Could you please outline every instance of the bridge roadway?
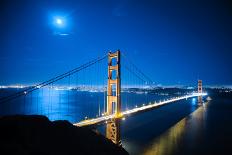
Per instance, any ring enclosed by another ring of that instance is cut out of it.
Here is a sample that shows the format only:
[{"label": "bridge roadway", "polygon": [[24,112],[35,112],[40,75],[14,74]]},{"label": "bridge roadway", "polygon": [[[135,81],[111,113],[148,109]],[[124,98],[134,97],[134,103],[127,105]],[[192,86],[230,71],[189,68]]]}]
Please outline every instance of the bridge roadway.
[{"label": "bridge roadway", "polygon": [[190,98],[201,96],[204,96],[208,94],[206,93],[194,93],[185,96],[177,97],[163,101],[151,103],[150,104],[139,107],[136,107],[130,110],[128,110],[121,112],[120,116],[116,116],[115,114],[111,115],[107,115],[91,119],[84,120],[77,123],[72,124],[79,127],[85,126],[92,125],[104,122],[114,118],[122,118],[131,114],[135,114],[135,113],[144,111],[155,108],[177,101]]}]

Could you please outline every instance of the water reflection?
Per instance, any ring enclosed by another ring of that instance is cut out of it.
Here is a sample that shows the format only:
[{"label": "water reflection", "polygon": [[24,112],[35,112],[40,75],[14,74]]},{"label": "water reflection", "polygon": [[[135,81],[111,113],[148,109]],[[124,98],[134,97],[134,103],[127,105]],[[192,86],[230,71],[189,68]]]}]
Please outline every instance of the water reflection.
[{"label": "water reflection", "polygon": [[185,118],[179,122],[173,127],[169,129],[166,133],[162,135],[158,138],[154,140],[150,147],[149,147],[145,150],[144,155],[148,155],[152,154],[159,155],[168,155],[175,151],[178,146],[177,145],[184,133],[184,131],[186,124],[186,118]]},{"label": "water reflection", "polygon": [[[188,116],[184,118],[160,136],[159,137],[154,139],[144,150],[142,154],[147,155],[171,155],[176,154],[180,151],[182,146],[185,145],[185,148],[192,148],[197,145],[197,143],[201,137],[202,131],[204,128],[206,120],[206,112],[208,103],[209,102],[205,103],[201,106],[199,106],[197,110],[192,113]],[[189,141],[192,143],[185,143],[186,138]]]}]

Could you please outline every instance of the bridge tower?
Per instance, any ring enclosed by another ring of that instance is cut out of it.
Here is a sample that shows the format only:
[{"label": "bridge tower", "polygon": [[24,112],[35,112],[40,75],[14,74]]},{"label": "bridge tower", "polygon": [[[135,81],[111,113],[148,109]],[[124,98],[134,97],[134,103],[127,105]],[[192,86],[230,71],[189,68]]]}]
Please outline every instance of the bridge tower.
[{"label": "bridge tower", "polygon": [[[202,93],[203,92],[202,87],[202,80],[198,80],[198,93]],[[202,103],[202,95],[198,96],[198,105],[201,105]]]},{"label": "bridge tower", "polygon": [[121,82],[120,73],[121,75],[120,68],[120,51],[118,50],[117,52],[113,53],[109,52],[108,55],[108,76],[107,95],[107,115],[115,114],[117,116],[115,117],[120,117],[121,111],[121,99],[120,95],[121,91]]},{"label": "bridge tower", "polygon": [[119,118],[121,114],[121,81],[120,62],[120,52],[119,50],[114,53],[110,52],[108,54],[108,75],[107,94],[107,108],[106,115],[115,115],[115,119],[112,120],[107,123],[106,128],[106,137],[111,140],[116,144],[121,145],[120,134],[120,127],[119,120],[116,118]]}]

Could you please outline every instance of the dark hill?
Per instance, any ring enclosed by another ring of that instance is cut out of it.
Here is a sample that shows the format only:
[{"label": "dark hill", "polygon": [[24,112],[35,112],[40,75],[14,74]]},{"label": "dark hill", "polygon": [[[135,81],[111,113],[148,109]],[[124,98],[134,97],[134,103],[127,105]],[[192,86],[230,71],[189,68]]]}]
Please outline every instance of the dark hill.
[{"label": "dark hill", "polygon": [[96,133],[91,130],[86,128],[76,127],[67,121],[49,121],[47,117],[41,116],[22,116],[17,115],[15,116],[8,116],[0,118],[0,155],[10,154],[15,155],[21,154],[30,155],[68,155],[97,154],[102,154],[100,155],[108,154],[113,155],[128,154],[124,149],[114,144],[103,136]]}]

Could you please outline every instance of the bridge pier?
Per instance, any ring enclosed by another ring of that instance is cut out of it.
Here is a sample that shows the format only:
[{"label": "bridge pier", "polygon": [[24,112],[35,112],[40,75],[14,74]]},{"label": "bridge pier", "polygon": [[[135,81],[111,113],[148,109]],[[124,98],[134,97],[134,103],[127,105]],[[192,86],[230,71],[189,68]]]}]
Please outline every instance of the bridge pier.
[{"label": "bridge pier", "polygon": [[[120,74],[121,76],[120,67],[120,51],[118,50],[117,52],[113,53],[109,52],[108,55],[108,74],[107,93],[107,110],[106,114],[109,115],[115,114],[115,117],[118,118],[121,116],[121,81]],[[115,119],[116,120],[111,120],[106,126],[106,137],[111,140],[116,144],[121,145],[120,136],[120,129],[119,120]]]},{"label": "bridge pier", "polygon": [[120,146],[122,145],[121,141],[120,130],[120,120],[118,119],[113,119],[109,121],[108,120],[106,127],[107,128],[106,133],[106,137],[112,141],[114,143]]}]

